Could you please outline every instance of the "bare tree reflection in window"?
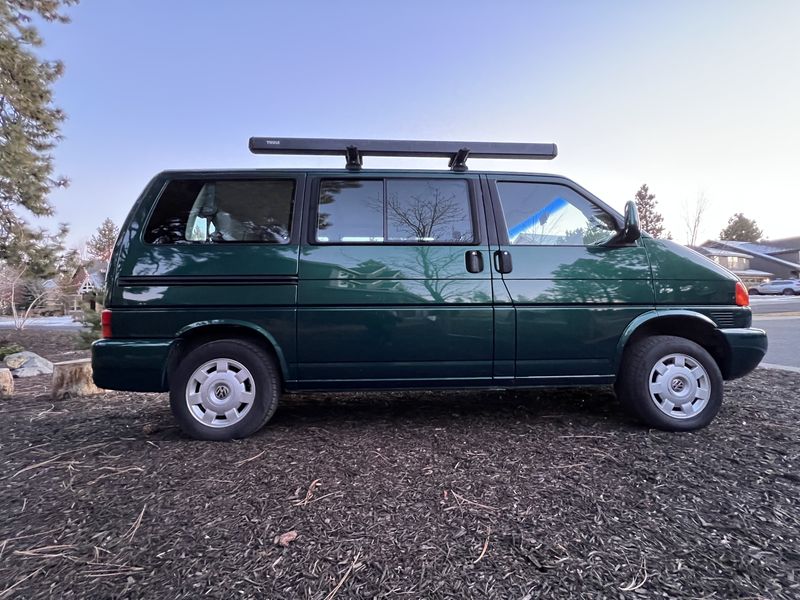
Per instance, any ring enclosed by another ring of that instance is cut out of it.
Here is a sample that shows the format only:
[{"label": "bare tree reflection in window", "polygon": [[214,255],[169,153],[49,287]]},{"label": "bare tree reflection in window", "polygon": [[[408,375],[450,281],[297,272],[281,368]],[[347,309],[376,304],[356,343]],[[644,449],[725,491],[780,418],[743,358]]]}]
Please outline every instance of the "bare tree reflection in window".
[{"label": "bare tree reflection in window", "polygon": [[454,242],[473,242],[472,224],[469,213],[469,198],[465,180],[438,183],[434,181],[404,180],[393,180],[388,182],[389,191],[386,204],[387,218],[390,229],[388,236],[390,240],[429,242],[435,241]]}]

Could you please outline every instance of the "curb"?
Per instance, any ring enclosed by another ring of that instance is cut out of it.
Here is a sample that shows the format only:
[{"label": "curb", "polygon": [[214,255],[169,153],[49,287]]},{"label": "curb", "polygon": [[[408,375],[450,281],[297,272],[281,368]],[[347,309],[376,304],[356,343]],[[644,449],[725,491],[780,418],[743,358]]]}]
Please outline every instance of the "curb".
[{"label": "curb", "polygon": [[768,363],[761,363],[757,366],[760,368],[775,370],[779,370],[797,373],[800,373],[800,367],[787,366]]}]

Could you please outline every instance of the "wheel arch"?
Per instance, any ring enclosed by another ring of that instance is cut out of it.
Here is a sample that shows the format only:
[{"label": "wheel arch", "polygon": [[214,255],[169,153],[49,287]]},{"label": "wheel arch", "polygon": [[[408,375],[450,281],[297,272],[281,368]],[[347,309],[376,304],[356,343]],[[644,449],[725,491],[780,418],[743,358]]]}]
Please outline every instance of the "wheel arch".
[{"label": "wheel arch", "polygon": [[629,324],[621,336],[617,346],[614,367],[614,372],[618,374],[623,362],[625,351],[637,340],[654,335],[669,335],[689,339],[702,347],[712,356],[726,379],[729,362],[729,348],[715,323],[707,316],[694,311],[682,309],[660,311],[658,310],[649,311],[640,315]]},{"label": "wheel arch", "polygon": [[279,366],[282,380],[285,384],[289,377],[288,365],[280,345],[271,333],[261,327],[250,322],[224,319],[225,320],[211,320],[198,322],[187,325],[177,332],[175,341],[172,345],[167,363],[167,370],[165,374],[166,384],[169,385],[169,377],[177,365],[181,357],[194,348],[204,343],[215,340],[232,338],[249,340],[254,342],[271,354]]}]

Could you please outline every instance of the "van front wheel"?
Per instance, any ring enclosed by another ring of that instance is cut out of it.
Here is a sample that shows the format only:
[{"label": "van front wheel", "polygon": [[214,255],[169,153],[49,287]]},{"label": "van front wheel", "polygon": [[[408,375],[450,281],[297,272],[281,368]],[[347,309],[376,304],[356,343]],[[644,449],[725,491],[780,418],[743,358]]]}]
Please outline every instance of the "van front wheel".
[{"label": "van front wheel", "polygon": [[170,379],[170,402],[172,411],[182,430],[192,437],[205,440],[225,440],[247,437],[260,429],[274,413],[278,403],[280,391],[277,368],[271,356],[258,346],[243,340],[229,339],[209,342],[191,350],[181,361]]},{"label": "van front wheel", "polygon": [[721,373],[715,361],[705,349],[688,339],[672,336],[652,336],[639,341],[627,350],[618,378],[616,389],[621,402],[626,408],[647,425],[667,431],[689,431],[699,429],[709,424],[719,411],[722,401],[723,385]]}]

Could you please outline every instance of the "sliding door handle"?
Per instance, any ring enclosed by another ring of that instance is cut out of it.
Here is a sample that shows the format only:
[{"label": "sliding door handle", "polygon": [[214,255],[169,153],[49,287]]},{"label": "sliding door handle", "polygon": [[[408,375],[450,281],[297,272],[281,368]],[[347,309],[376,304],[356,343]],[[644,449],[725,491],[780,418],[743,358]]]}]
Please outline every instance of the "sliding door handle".
[{"label": "sliding door handle", "polygon": [[465,252],[465,257],[466,267],[467,271],[471,273],[478,273],[483,271],[484,267],[483,260],[483,256],[481,252],[473,250]]},{"label": "sliding door handle", "polygon": [[494,254],[495,270],[503,275],[511,272],[513,267],[512,262],[511,253],[504,250],[497,250]]}]

